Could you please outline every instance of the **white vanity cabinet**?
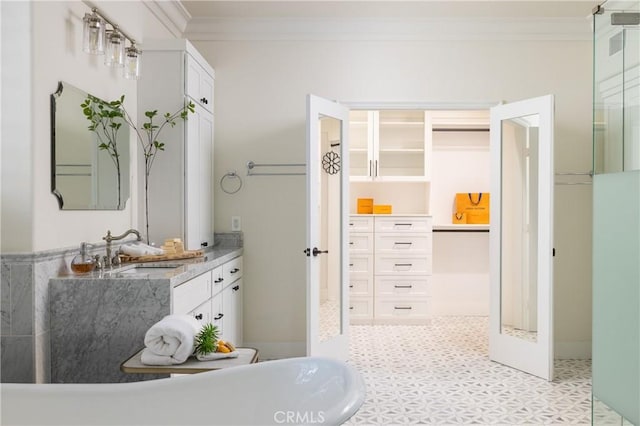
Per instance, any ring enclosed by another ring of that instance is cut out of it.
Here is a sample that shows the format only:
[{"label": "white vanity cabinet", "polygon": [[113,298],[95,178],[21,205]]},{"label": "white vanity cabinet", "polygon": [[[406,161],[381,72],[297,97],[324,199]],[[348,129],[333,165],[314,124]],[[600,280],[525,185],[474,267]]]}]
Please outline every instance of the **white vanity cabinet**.
[{"label": "white vanity cabinet", "polygon": [[350,221],[350,323],[396,323],[400,324],[421,323],[430,318],[432,259],[432,228],[431,217],[425,216],[351,215]]},{"label": "white vanity cabinet", "polygon": [[242,278],[242,256],[239,256],[217,267],[173,288],[172,293],[172,313],[193,315],[197,319],[205,323],[212,323],[217,326],[221,332],[221,338],[229,341],[237,346],[242,344],[243,334],[242,307],[243,303]]},{"label": "white vanity cabinet", "polygon": [[242,344],[243,338],[243,308],[242,310],[243,283],[242,279],[243,267],[242,257],[240,256],[222,265],[221,270],[223,280],[220,287],[214,286],[216,292],[213,297],[212,302],[213,306],[212,315],[215,324],[219,326],[222,331],[222,339],[229,341],[237,346]]},{"label": "white vanity cabinet", "polygon": [[[165,144],[164,151],[157,152],[149,177],[149,239],[159,245],[167,238],[182,237],[188,250],[199,249],[213,244],[213,109],[214,71],[189,41],[177,39],[160,41],[146,41],[142,47],[144,58],[141,71],[142,78],[138,82],[138,127],[149,121],[144,112],[158,110],[153,123],[162,127],[164,113],[173,114],[189,102],[194,102],[195,112],[189,113],[186,122],[178,118],[174,127],[167,125],[162,129],[159,141]],[[144,170],[144,159],[141,154],[140,170]],[[144,200],[142,196],[141,215],[145,213]],[[142,186],[139,194],[145,194]],[[139,180],[144,186],[144,177]],[[145,223],[144,216],[140,222]]]}]

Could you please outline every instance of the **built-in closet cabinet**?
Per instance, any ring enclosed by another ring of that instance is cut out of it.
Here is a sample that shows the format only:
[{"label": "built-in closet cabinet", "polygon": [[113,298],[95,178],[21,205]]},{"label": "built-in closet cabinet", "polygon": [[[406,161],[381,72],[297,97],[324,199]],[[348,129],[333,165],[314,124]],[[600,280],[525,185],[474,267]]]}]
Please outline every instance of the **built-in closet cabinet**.
[{"label": "built-in closet cabinet", "polygon": [[[158,110],[154,124],[162,125],[162,116],[166,113],[173,113],[191,101],[195,106],[195,112],[189,114],[185,123],[179,118],[174,127],[164,126],[160,141],[164,143],[164,150],[157,153],[149,178],[149,239],[159,245],[167,238],[183,237],[186,249],[199,249],[213,244],[213,133],[214,119],[213,112],[214,70],[187,40],[146,41],[143,47],[144,59],[138,84],[138,123],[146,122],[145,111]],[[144,199],[139,210],[144,216]],[[144,188],[140,192],[143,199]]]},{"label": "built-in closet cabinet", "polygon": [[388,181],[393,182],[423,182],[430,180],[430,129],[429,116],[423,111],[392,110],[370,111],[361,111],[355,110],[350,112],[350,180],[356,182]]}]

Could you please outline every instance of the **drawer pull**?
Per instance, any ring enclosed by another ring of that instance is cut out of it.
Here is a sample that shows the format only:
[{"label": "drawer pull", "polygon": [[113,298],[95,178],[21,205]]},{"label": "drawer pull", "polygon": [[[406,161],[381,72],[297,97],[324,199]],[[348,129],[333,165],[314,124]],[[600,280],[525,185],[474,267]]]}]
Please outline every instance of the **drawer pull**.
[{"label": "drawer pull", "polygon": [[223,318],[224,314],[223,313],[219,313],[215,318],[214,316],[214,320],[218,320]]},{"label": "drawer pull", "polygon": [[402,307],[395,306],[394,309],[399,310],[410,310],[413,308],[409,306],[410,307],[404,307],[400,306]]},{"label": "drawer pull", "polygon": [[353,267],[354,265],[355,264],[351,263],[350,262],[349,267]]},{"label": "drawer pull", "polygon": [[349,288],[353,288],[355,286],[351,284],[350,286],[349,284]]},{"label": "drawer pull", "polygon": [[394,266],[397,267],[407,267],[411,268],[412,267],[412,263],[395,263]]},{"label": "drawer pull", "polygon": [[204,319],[203,318],[203,314],[201,313],[196,315],[195,314],[195,319],[200,320]]},{"label": "drawer pull", "polygon": [[349,309],[352,310],[355,308],[352,306],[350,306]]},{"label": "drawer pull", "polygon": [[394,285],[394,288],[412,288],[412,285]]},{"label": "drawer pull", "polygon": [[352,242],[349,242],[349,245],[353,245],[356,243]]},{"label": "drawer pull", "polygon": [[240,271],[238,268],[235,268],[231,270],[230,273],[233,274],[234,274]]},{"label": "drawer pull", "polygon": [[240,286],[238,285],[235,286],[231,289],[234,291],[238,291],[240,288]]},{"label": "drawer pull", "polygon": [[401,246],[411,246],[412,244],[412,242],[394,242],[394,246],[398,245]]},{"label": "drawer pull", "polygon": [[412,227],[412,223],[394,223],[394,227]]},{"label": "drawer pull", "polygon": [[213,282],[216,284],[220,283],[225,280],[223,278],[219,278]]}]

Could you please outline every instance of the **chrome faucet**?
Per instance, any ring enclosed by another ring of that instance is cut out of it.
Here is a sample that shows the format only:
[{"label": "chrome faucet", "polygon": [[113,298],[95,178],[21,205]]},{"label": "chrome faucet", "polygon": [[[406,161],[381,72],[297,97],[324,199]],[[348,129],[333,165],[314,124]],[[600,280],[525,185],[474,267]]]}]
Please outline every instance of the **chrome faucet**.
[{"label": "chrome faucet", "polygon": [[124,238],[130,234],[135,234],[137,237],[137,241],[142,241],[142,237],[139,231],[134,229],[130,229],[126,231],[121,235],[117,236],[112,236],[110,230],[107,231],[107,235],[102,239],[106,241],[106,252],[105,261],[103,267],[108,268],[112,267],[112,241],[116,240],[120,240]]}]

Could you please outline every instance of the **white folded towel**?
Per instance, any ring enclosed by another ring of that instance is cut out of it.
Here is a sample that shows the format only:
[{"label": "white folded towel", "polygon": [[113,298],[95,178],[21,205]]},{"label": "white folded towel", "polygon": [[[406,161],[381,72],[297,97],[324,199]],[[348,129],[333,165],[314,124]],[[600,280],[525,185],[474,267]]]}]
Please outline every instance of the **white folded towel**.
[{"label": "white folded towel", "polygon": [[135,243],[129,243],[120,245],[120,250],[125,254],[135,257],[138,257],[146,255],[160,255],[164,254],[164,250],[142,243],[137,242]]},{"label": "white folded towel", "polygon": [[200,322],[190,315],[173,314],[165,317],[154,325],[146,332],[144,340],[145,348],[141,356],[141,363],[149,365],[165,365],[180,364],[186,361],[189,356],[193,354],[195,337],[200,330],[202,326]]}]

